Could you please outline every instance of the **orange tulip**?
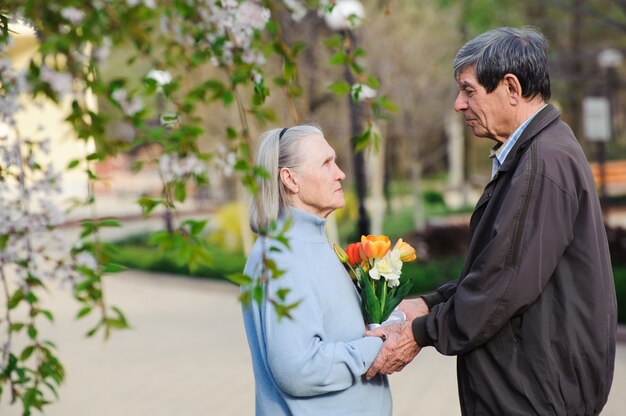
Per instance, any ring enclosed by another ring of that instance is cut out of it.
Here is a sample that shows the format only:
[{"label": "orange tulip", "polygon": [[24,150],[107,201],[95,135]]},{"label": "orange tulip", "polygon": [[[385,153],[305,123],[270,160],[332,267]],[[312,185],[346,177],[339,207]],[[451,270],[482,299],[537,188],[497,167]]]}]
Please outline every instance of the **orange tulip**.
[{"label": "orange tulip", "polygon": [[384,235],[377,236],[371,235],[366,236],[361,236],[361,244],[363,251],[367,258],[382,258],[389,250],[391,245],[390,241],[388,237]]},{"label": "orange tulip", "polygon": [[416,259],[416,253],[414,248],[407,243],[400,239],[399,239],[392,250],[398,250],[400,253],[400,259],[404,262],[408,262],[412,261]]},{"label": "orange tulip", "polygon": [[345,251],[348,257],[348,264],[353,266],[361,263],[367,259],[364,254],[360,243],[352,243],[347,246]]}]

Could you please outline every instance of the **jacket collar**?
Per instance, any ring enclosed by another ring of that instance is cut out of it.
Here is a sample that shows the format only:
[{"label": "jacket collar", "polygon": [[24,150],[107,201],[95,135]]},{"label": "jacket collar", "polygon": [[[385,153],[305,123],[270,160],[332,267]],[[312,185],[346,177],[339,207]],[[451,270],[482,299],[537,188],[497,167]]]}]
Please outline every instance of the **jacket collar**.
[{"label": "jacket collar", "polygon": [[517,142],[511,150],[509,155],[500,168],[499,171],[508,171],[513,165],[517,163],[518,157],[532,142],[535,137],[544,129],[560,117],[560,112],[552,104],[548,104],[538,113],[524,130]]}]

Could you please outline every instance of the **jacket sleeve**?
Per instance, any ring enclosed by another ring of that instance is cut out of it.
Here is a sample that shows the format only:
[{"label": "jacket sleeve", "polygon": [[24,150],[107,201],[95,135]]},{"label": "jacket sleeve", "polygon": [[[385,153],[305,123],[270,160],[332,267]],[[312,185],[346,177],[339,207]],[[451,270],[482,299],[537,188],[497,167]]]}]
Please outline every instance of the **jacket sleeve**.
[{"label": "jacket sleeve", "polygon": [[[312,396],[346,389],[354,384],[357,379],[365,373],[375,359],[382,344],[382,339],[375,337],[360,337],[348,342],[327,342],[323,327],[323,311],[315,285],[314,271],[308,271],[291,267],[289,255],[275,261],[287,271],[281,278],[270,282],[269,293],[274,293],[277,287],[286,287],[291,289],[286,302],[302,301],[293,312],[293,319],[278,318],[273,306],[265,302],[262,312],[263,316],[268,365],[279,387],[288,394],[298,397]],[[322,290],[332,291],[331,287]],[[365,327],[363,323],[363,335]]]},{"label": "jacket sleeve", "polygon": [[429,314],[413,321],[413,333],[419,345],[434,345],[442,354],[455,355],[479,346],[491,338],[513,317],[538,298],[552,275],[564,251],[573,238],[573,227],[577,210],[577,202],[569,193],[551,179],[543,175],[543,169],[540,163],[533,167],[534,154],[529,157],[532,161],[521,161],[508,193],[498,212],[491,230],[492,238],[476,256],[467,274],[459,282],[455,293],[446,301],[434,306]]},{"label": "jacket sleeve", "polygon": [[458,280],[454,280],[446,283],[441,286],[436,290],[432,292],[421,295],[420,297],[423,298],[429,309],[430,310],[436,305],[446,301],[455,294],[458,284]]}]

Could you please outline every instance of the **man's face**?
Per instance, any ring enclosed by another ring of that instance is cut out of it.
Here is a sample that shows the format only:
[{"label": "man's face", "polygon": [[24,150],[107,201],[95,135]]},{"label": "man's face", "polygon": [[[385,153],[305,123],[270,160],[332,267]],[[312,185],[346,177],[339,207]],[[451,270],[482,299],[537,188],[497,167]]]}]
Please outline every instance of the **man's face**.
[{"label": "man's face", "polygon": [[510,119],[510,105],[507,86],[502,81],[494,91],[487,93],[484,87],[477,80],[473,66],[469,66],[460,73],[457,79],[459,92],[454,104],[455,111],[463,113],[467,125],[472,129],[474,136],[488,138],[503,142],[512,134]]}]

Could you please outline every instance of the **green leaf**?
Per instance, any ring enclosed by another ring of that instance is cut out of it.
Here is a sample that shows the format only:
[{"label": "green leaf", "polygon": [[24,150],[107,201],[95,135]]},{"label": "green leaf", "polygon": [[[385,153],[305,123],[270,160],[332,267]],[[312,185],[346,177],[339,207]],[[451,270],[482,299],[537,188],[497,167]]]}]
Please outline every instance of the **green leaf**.
[{"label": "green leaf", "polygon": [[29,346],[27,346],[22,352],[20,356],[20,360],[22,361],[26,361],[31,356],[35,349],[35,346],[33,345]]},{"label": "green leaf", "polygon": [[77,320],[86,316],[93,310],[91,306],[86,306],[82,308],[81,308],[77,314],[76,317]]},{"label": "green leaf", "polygon": [[207,220],[199,220],[201,221],[193,220],[184,220],[183,225],[187,226],[189,230],[189,232],[192,236],[196,236],[200,234],[204,229],[207,223]]},{"label": "green leaf", "polygon": [[116,219],[115,219],[109,218],[111,219],[106,219],[100,220],[98,225],[101,227],[121,227],[121,226],[120,222]]},{"label": "green leaf", "polygon": [[366,84],[372,88],[376,90],[380,89],[380,83],[378,79],[375,77],[371,76],[367,78],[367,80]]},{"label": "green leaf", "polygon": [[38,332],[36,328],[32,325],[29,325],[27,331],[29,337],[34,340],[37,338]]},{"label": "green leaf", "polygon": [[92,153],[87,156],[87,160],[91,161],[96,160],[102,160],[106,157],[101,153],[99,152],[96,152]]},{"label": "green leaf", "polygon": [[67,169],[70,170],[76,167],[80,164],[80,160],[76,159],[74,159],[68,164]]},{"label": "green leaf", "polygon": [[379,300],[376,296],[374,287],[373,287],[368,275],[364,271],[361,267],[357,267],[357,272],[359,276],[359,280],[362,291],[362,304],[367,323],[381,323],[382,313]]},{"label": "green leaf", "polygon": [[256,285],[252,290],[252,297],[256,303],[260,305],[262,302],[264,297],[264,293],[265,291],[263,286],[260,285]]},{"label": "green leaf", "polygon": [[293,319],[293,316],[291,315],[291,311],[295,309],[302,302],[298,301],[288,305],[284,305],[280,303],[276,302],[273,302],[274,307],[277,314],[279,318],[280,319],[284,318]]},{"label": "green leaf", "polygon": [[104,266],[103,273],[108,274],[116,273],[127,270],[128,269],[124,266],[120,264],[114,263],[108,263]]},{"label": "green leaf", "polygon": [[182,182],[176,182],[175,187],[175,192],[174,197],[176,201],[180,202],[184,202],[186,198],[186,184]]},{"label": "green leaf", "polygon": [[244,290],[246,291],[242,291],[238,298],[241,303],[247,307],[248,306],[249,306],[251,299],[251,295],[250,290]]},{"label": "green leaf", "polygon": [[348,62],[348,59],[346,55],[342,52],[338,52],[334,54],[333,54],[329,60],[329,64],[334,65],[342,65]]},{"label": "green leaf", "polygon": [[24,328],[25,324],[20,322],[16,323],[12,323],[10,326],[9,331],[12,332],[18,332],[22,329]]},{"label": "green leaf", "polygon": [[393,293],[393,296],[389,297],[382,316],[382,321],[386,320],[403,299],[408,295],[413,284],[413,280],[407,275],[402,275],[400,279],[400,284]]},{"label": "green leaf", "polygon": [[249,285],[252,281],[250,277],[243,273],[232,273],[234,274],[230,274],[226,275],[227,279],[233,283],[240,286],[245,286]]},{"label": "green leaf", "polygon": [[286,296],[290,291],[291,290],[287,288],[284,288],[277,290],[275,294],[280,300],[284,302],[286,300]]},{"label": "green leaf", "polygon": [[8,234],[2,234],[4,235],[0,235],[0,250],[4,250],[6,247],[10,238],[10,235]]},{"label": "green leaf", "polygon": [[145,217],[149,216],[156,206],[162,204],[162,200],[157,199],[153,199],[149,197],[145,196],[143,196],[137,201],[140,206],[141,206],[143,215]]},{"label": "green leaf", "polygon": [[41,313],[51,322],[54,322],[54,316],[51,311],[42,309],[40,312]]},{"label": "green leaf", "polygon": [[345,81],[337,81],[330,85],[329,88],[330,91],[339,96],[341,96],[349,94],[351,90],[351,86]]},{"label": "green leaf", "polygon": [[232,127],[227,127],[226,129],[227,137],[229,140],[233,140],[237,138],[238,135],[236,130]]},{"label": "green leaf", "polygon": [[101,320],[100,322],[89,330],[87,331],[86,335],[87,337],[91,337],[102,327],[103,323]]}]

